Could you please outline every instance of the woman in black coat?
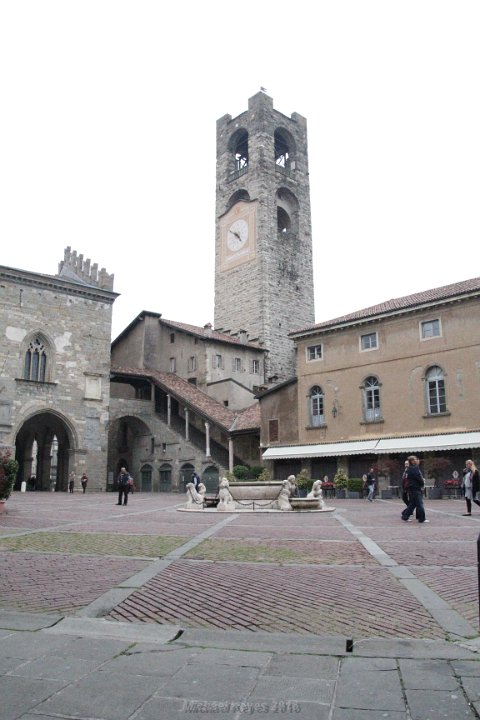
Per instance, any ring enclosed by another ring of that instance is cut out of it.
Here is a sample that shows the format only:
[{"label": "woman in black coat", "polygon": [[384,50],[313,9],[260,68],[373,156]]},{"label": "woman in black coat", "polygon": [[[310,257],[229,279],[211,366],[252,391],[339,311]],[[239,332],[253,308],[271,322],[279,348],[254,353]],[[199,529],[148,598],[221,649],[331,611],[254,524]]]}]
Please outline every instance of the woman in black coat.
[{"label": "woman in black coat", "polygon": [[465,469],[463,471],[463,480],[462,485],[467,507],[467,512],[463,514],[466,516],[471,516],[472,500],[476,505],[480,506],[480,477],[479,472],[472,460],[467,460]]}]

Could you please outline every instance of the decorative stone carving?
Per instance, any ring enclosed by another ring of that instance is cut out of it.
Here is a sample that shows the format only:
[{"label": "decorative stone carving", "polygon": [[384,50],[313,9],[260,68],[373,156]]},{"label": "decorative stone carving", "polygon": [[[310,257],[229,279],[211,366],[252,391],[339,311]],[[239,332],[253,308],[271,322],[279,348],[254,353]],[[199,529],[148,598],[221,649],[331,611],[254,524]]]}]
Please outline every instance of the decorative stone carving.
[{"label": "decorative stone carving", "polygon": [[186,509],[191,510],[202,510],[204,506],[204,500],[206,492],[206,488],[204,484],[200,482],[196,491],[195,487],[193,483],[188,483],[186,486],[186,490],[187,500]]},{"label": "decorative stone carving", "polygon": [[219,489],[218,493],[219,501],[217,508],[218,511],[230,511],[235,510],[235,503],[229,489],[229,483],[227,478],[223,477],[219,484]]},{"label": "decorative stone carving", "polygon": [[277,499],[276,504],[276,509],[284,511],[289,511],[292,509],[290,503],[290,497],[292,489],[292,486],[288,479],[283,481],[281,490]]},{"label": "decorative stone carving", "polygon": [[319,503],[319,508],[323,510],[324,504],[322,489],[322,480],[316,480],[313,484],[312,489],[307,495],[307,499],[310,498],[317,499]]}]

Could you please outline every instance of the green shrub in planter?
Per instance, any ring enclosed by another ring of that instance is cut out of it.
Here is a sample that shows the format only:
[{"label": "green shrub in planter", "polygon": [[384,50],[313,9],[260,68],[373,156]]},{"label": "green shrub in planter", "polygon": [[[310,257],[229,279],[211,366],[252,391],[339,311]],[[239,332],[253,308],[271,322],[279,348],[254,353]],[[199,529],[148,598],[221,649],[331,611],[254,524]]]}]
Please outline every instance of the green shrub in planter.
[{"label": "green shrub in planter", "polygon": [[263,473],[265,469],[261,466],[252,466],[249,471],[249,475],[250,479],[258,480],[259,476]]},{"label": "green shrub in planter", "polygon": [[349,478],[347,481],[347,487],[348,491],[352,492],[356,492],[363,493],[363,480],[360,478]]},{"label": "green shrub in planter", "polygon": [[299,490],[303,490],[308,493],[312,488],[314,480],[310,476],[308,470],[301,470],[296,477],[296,484]]},{"label": "green shrub in planter", "polygon": [[334,477],[333,481],[336,489],[338,490],[342,489],[346,489],[348,484],[348,477],[346,473],[343,469],[338,469]]},{"label": "green shrub in planter", "polygon": [[4,452],[0,451],[0,500],[7,500],[13,490],[19,466],[18,462],[11,457],[11,453],[8,451]]},{"label": "green shrub in planter", "polygon": [[250,469],[246,466],[241,465],[237,465],[233,467],[233,473],[236,479],[236,480],[243,481],[249,479],[250,473]]}]

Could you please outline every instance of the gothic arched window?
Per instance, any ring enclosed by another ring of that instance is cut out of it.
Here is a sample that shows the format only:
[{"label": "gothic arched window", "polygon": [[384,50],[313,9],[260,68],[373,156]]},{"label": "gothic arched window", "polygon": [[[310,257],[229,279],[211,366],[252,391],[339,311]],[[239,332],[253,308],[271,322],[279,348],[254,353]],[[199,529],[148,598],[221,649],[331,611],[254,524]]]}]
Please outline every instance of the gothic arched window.
[{"label": "gothic arched window", "polygon": [[324,407],[324,394],[320,386],[313,386],[310,392],[309,403],[310,425],[316,427],[325,424]]},{"label": "gothic arched window", "polygon": [[374,422],[381,419],[380,394],[380,385],[378,379],[374,376],[370,376],[365,379],[363,386],[363,395],[364,417],[365,422]]},{"label": "gothic arched window", "polygon": [[48,356],[46,343],[38,336],[35,336],[29,343],[26,351],[24,361],[24,372],[23,376],[25,380],[30,380],[38,382],[47,382],[47,370]]},{"label": "gothic arched window", "polygon": [[426,372],[426,388],[427,410],[427,414],[437,414],[447,412],[446,400],[445,381],[444,374],[441,368],[437,366],[433,366]]}]

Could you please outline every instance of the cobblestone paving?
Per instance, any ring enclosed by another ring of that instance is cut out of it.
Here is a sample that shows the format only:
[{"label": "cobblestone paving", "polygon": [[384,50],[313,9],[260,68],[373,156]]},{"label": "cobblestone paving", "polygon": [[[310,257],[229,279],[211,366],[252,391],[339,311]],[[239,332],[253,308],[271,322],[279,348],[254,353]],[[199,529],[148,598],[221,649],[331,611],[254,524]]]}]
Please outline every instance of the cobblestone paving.
[{"label": "cobblestone paving", "polygon": [[188,553],[185,557],[205,560],[224,561],[233,560],[243,562],[247,561],[262,562],[275,562],[281,564],[293,563],[350,565],[371,564],[376,564],[375,560],[360,543],[341,541],[334,542],[317,540],[312,541],[286,540],[264,541],[246,540],[226,540],[220,538],[205,541]]},{"label": "cobblestone paving", "polygon": [[466,618],[474,627],[478,625],[479,615],[479,603],[478,572],[476,568],[427,568],[411,567],[410,569],[415,575]]},{"label": "cobblestone paving", "polygon": [[0,608],[37,612],[47,612],[58,611],[70,614],[94,601],[103,593],[145,567],[148,561],[135,560],[128,558],[117,558],[105,557],[99,558],[54,554],[0,552],[0,576],[2,580],[0,587]]},{"label": "cobblestone paving", "polygon": [[0,552],[3,550],[48,552],[84,554],[131,556],[162,557],[181,545],[187,540],[183,537],[123,535],[102,533],[55,533],[45,532],[10,538],[0,538]]},{"label": "cobblestone paving", "polygon": [[195,627],[213,626],[218,628],[326,634],[346,634],[353,637],[377,636],[382,637],[443,637],[443,632],[429,615],[405,589],[395,581],[385,568],[309,568],[267,565],[197,562],[183,560],[174,563],[115,608],[108,616],[113,619],[148,622],[179,623]]},{"label": "cobblestone paving", "polygon": [[[213,536],[190,551],[190,558],[177,559],[111,611],[110,618],[139,622],[173,622],[196,626],[343,635],[357,637],[445,637],[445,633],[428,612],[388,570],[380,565],[348,527],[374,542],[396,562],[404,566],[475,626],[478,619],[478,588],[476,572],[476,542],[480,529],[480,518],[462,518],[463,504],[456,500],[426,503],[430,525],[400,522],[401,502],[336,501],[337,513],[238,514],[234,517],[219,513],[180,513],[174,509],[184,501],[179,495],[134,495],[126,508],[115,507],[115,495],[41,493],[13,494],[8,503],[8,515],[0,515],[0,604],[1,608],[72,613],[151,564],[147,557],[158,557],[172,548],[213,528]],[[136,558],[115,555],[125,546]],[[22,551],[4,550],[10,544]]]}]

